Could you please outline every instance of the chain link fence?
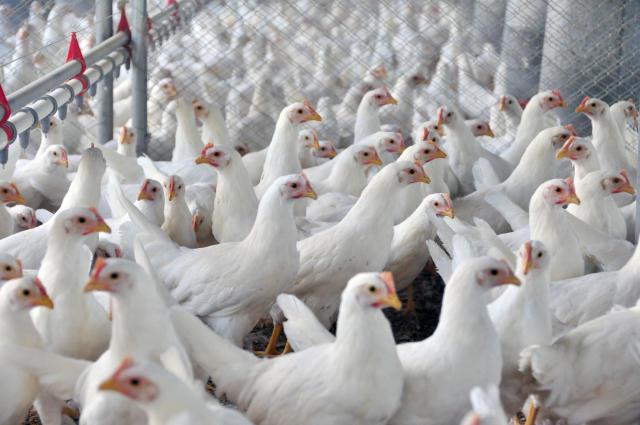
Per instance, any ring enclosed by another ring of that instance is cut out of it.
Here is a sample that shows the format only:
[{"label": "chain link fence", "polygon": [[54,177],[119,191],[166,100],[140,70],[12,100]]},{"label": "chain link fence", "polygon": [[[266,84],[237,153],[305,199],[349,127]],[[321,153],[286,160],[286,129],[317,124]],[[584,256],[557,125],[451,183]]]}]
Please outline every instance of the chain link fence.
[{"label": "chain link fence", "polygon": [[[363,94],[374,86],[387,85],[400,104],[381,110],[382,123],[409,136],[413,127],[434,117],[436,107],[444,103],[458,107],[468,118],[493,119],[499,96],[508,94],[524,102],[543,89],[560,89],[570,107],[556,113],[563,123],[573,122],[581,136],[591,133],[588,119],[572,112],[584,96],[598,97],[611,104],[624,99],[635,98],[640,89],[640,3],[636,0],[391,0],[369,1],[345,0],[228,0],[210,1],[182,31],[157,48],[149,55],[149,154],[156,159],[170,159],[175,137],[179,104],[198,105],[224,113],[230,137],[239,149],[259,150],[269,143],[279,112],[286,104],[304,99],[311,101],[325,119],[318,129],[320,137],[344,146],[352,139],[354,113]],[[82,46],[93,43],[93,2],[84,1],[59,1],[0,0],[4,12],[0,14],[0,54],[5,92],[9,92],[53,64],[63,63],[69,31],[76,31]],[[95,137],[92,125],[97,117],[85,119],[80,115],[79,129],[85,139]],[[116,112],[127,112],[120,95],[127,83],[126,73],[116,86]],[[635,151],[633,119],[629,117],[629,147]],[[149,3],[149,12],[166,5],[165,0]],[[499,151],[500,137],[490,142]],[[504,132],[498,121],[497,135]],[[62,13],[63,19],[51,19]]]}]

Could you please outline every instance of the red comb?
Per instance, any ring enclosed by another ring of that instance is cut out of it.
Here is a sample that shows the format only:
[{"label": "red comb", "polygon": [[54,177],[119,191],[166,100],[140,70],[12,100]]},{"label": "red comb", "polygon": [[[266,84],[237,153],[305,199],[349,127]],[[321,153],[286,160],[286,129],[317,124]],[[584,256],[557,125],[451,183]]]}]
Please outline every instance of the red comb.
[{"label": "red comb", "polygon": [[579,106],[579,107],[583,107],[587,105],[585,104],[589,101],[590,97],[589,96],[585,96],[582,100]]},{"label": "red comb", "polygon": [[422,135],[422,139],[423,141],[428,140],[429,135],[430,131],[428,127],[424,127],[423,130]]},{"label": "red comb", "polygon": [[571,124],[566,124],[564,127],[570,132],[572,136],[577,137],[577,133],[575,127]]},{"label": "red comb", "polygon": [[395,283],[394,280],[393,275],[390,271],[380,272],[380,277],[385,284],[386,287],[389,294],[393,294],[396,293]]},{"label": "red comb", "polygon": [[48,296],[47,292],[43,284],[39,278],[37,277],[36,277],[33,279],[33,283],[37,286],[40,291],[42,296]]},{"label": "red comb", "polygon": [[89,207],[88,209],[95,215],[99,222],[100,221],[104,221],[104,219],[103,218],[95,207]]},{"label": "red comb", "polygon": [[561,94],[559,89],[555,89],[557,90],[552,90],[552,93],[558,97],[559,97],[560,100],[563,100],[563,98]]},{"label": "red comb", "polygon": [[214,145],[212,142],[210,142],[206,144],[201,151],[201,156],[205,156],[206,155],[206,151],[211,148],[215,146]]},{"label": "red comb", "polygon": [[107,265],[107,261],[102,257],[98,257],[96,260],[92,273],[92,278],[97,279],[98,279],[100,274],[102,271]]},{"label": "red comb", "polygon": [[118,379],[126,370],[134,366],[135,364],[132,358],[130,357],[125,357],[120,364],[113,374],[112,378]]},{"label": "red comb", "polygon": [[304,100],[303,102],[304,106],[308,108],[312,113],[317,113],[317,111],[315,109],[308,100]]}]

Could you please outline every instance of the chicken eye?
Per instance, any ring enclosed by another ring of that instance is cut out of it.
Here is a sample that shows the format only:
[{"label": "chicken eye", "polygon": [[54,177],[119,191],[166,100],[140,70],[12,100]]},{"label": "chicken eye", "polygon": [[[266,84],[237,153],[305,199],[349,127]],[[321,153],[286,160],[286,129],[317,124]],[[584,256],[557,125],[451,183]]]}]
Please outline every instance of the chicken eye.
[{"label": "chicken eye", "polygon": [[481,124],[480,126],[479,124],[477,127],[478,130],[481,130],[482,128]]},{"label": "chicken eye", "polygon": [[447,112],[447,117],[451,117],[452,115],[452,114],[450,111],[448,114]]},{"label": "chicken eye", "polygon": [[119,275],[117,272],[114,272],[110,274],[110,278],[114,280],[117,279],[118,279]]},{"label": "chicken eye", "polygon": [[491,268],[490,273],[492,276],[497,276],[499,272],[497,269],[492,269]]},{"label": "chicken eye", "polygon": [[213,155],[214,157],[218,157],[220,156],[220,152],[216,151],[216,153],[215,151]]},{"label": "chicken eye", "polygon": [[616,184],[620,183],[621,179],[620,181],[620,178],[617,178],[617,177],[613,179],[613,182]]},{"label": "chicken eye", "polygon": [[302,114],[303,112],[303,110],[302,109],[298,109],[297,112],[298,114]]},{"label": "chicken eye", "polygon": [[178,189],[182,189],[182,185],[180,185],[179,184]]},{"label": "chicken eye", "polygon": [[3,193],[6,193],[4,194],[8,193],[8,189],[4,188],[6,189],[3,189]]},{"label": "chicken eye", "polygon": [[551,102],[555,99],[553,97],[549,97],[548,100],[550,102]]},{"label": "chicken eye", "polygon": [[440,205],[438,201],[437,200],[434,204],[435,207],[439,207],[439,205]]},{"label": "chicken eye", "polygon": [[560,137],[563,139],[567,139],[569,137],[565,134],[564,134]]},{"label": "chicken eye", "polygon": [[152,190],[152,192],[155,192],[153,193],[157,192],[157,188],[154,187]]},{"label": "chicken eye", "polygon": [[22,292],[23,295],[25,296],[29,296],[31,292],[30,291],[29,289],[24,289]]},{"label": "chicken eye", "polygon": [[372,286],[369,287],[369,292],[371,293],[375,293],[376,291],[376,287],[372,285]]},{"label": "chicken eye", "polygon": [[130,380],[130,384],[133,386],[139,386],[140,384],[140,383],[139,379],[135,378],[133,378]]},{"label": "chicken eye", "polygon": [[582,147],[580,146],[579,146],[575,149],[578,151],[582,151]]},{"label": "chicken eye", "polygon": [[413,175],[414,173],[415,175],[415,170],[414,169],[410,169],[409,172],[409,174]]},{"label": "chicken eye", "polygon": [[557,193],[561,193],[562,191],[562,189],[558,187],[556,187],[555,192]]},{"label": "chicken eye", "polygon": [[321,147],[320,149],[321,151],[325,151],[327,149],[325,147]]},{"label": "chicken eye", "polygon": [[514,102],[512,100],[508,100],[508,104],[512,104]]},{"label": "chicken eye", "polygon": [[364,152],[363,155],[364,156],[366,157],[370,155],[369,154],[368,152]]},{"label": "chicken eye", "polygon": [[376,97],[375,95],[376,99],[380,99],[383,97],[380,95],[376,95]]},{"label": "chicken eye", "polygon": [[434,128],[434,130],[438,130],[438,125],[436,125],[432,128]]},{"label": "chicken eye", "polygon": [[12,267],[8,265],[5,267],[5,269],[8,273],[9,272],[12,270]]},{"label": "chicken eye", "polygon": [[53,152],[53,155],[56,156],[58,155],[57,152]]},{"label": "chicken eye", "polygon": [[86,218],[82,217],[79,217],[78,220],[79,223],[84,223],[86,222]]},{"label": "chicken eye", "polygon": [[307,140],[309,140],[309,136],[305,136],[305,140],[309,141]]},{"label": "chicken eye", "polygon": [[597,106],[596,103],[591,103],[590,107],[591,106],[593,108],[595,108]]},{"label": "chicken eye", "polygon": [[394,140],[390,140],[389,143],[391,144],[395,144],[395,141]]},{"label": "chicken eye", "polygon": [[298,184],[297,183],[293,183],[292,182],[291,187],[294,189],[298,188]]},{"label": "chicken eye", "polygon": [[543,256],[543,253],[541,252],[539,253],[538,253],[537,257],[540,258],[544,257]]}]

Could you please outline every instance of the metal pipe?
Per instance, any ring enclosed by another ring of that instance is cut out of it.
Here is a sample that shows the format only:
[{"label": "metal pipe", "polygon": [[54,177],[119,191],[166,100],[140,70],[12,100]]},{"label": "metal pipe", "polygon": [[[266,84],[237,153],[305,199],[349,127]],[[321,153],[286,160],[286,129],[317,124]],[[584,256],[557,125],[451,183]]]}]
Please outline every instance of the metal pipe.
[{"label": "metal pipe", "polygon": [[[113,117],[114,113],[113,100],[113,77],[110,72],[104,76],[102,84],[99,85],[97,98],[98,102],[98,115],[101,119],[98,122],[97,139],[99,143],[105,143],[112,139],[113,135]],[[113,34],[112,1],[100,1],[96,3],[96,39],[98,44],[111,38]]]},{"label": "metal pipe", "polygon": [[147,5],[146,0],[134,0],[132,3],[132,25],[131,30],[132,52],[132,101],[132,120],[136,141],[136,148],[139,153],[146,152],[147,148],[148,131],[147,118]]},{"label": "metal pipe", "polygon": [[[106,75],[112,71],[114,63],[118,66],[122,65],[128,56],[128,52],[125,48],[121,48],[107,56],[113,59],[113,63],[108,59],[104,58],[93,64],[97,67],[99,67],[102,72],[92,67],[87,69],[84,74],[87,78],[89,84],[91,85],[96,83],[102,75]],[[62,106],[71,102],[77,93],[81,92],[83,88],[82,83],[75,79],[71,79],[66,83],[73,90],[73,96],[65,87],[58,87],[46,94],[53,98],[58,106]],[[15,126],[18,134],[30,129],[35,124],[33,115],[29,112],[21,110],[13,113],[9,121]],[[28,106],[36,112],[39,120],[50,115],[54,112],[54,104],[46,98],[40,98],[24,106]],[[0,149],[4,148],[9,141],[6,134],[0,130]]]},{"label": "metal pipe", "polygon": [[[7,98],[12,111],[16,111],[25,106],[34,99],[39,97],[77,75],[82,71],[81,63],[75,61],[71,61],[12,93]],[[128,35],[124,33],[119,33],[114,36],[104,41],[88,51],[85,56],[85,62],[88,67],[109,54],[115,50],[127,44],[128,40]],[[0,120],[4,116],[4,111],[0,110]]]}]

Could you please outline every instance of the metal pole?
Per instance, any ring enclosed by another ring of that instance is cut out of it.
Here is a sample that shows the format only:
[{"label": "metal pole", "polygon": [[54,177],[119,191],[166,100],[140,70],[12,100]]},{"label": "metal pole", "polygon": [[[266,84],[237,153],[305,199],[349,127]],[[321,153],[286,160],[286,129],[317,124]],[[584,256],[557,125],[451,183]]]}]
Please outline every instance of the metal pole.
[{"label": "metal pole", "polygon": [[[639,171],[636,178],[636,190],[640,190],[640,131],[638,130],[636,139],[637,157],[637,170]],[[640,243],[640,207],[637,196],[636,199],[636,211],[635,228],[636,244]]]},{"label": "metal pole", "polygon": [[[113,75],[110,73],[103,78],[103,83],[98,85],[98,115],[100,118],[98,128],[97,137],[98,143],[105,143],[109,141],[113,138]],[[98,1],[95,6],[96,8],[96,39],[97,43],[104,41],[111,37],[113,34],[112,1]]]},{"label": "metal pole", "polygon": [[131,29],[132,43],[132,115],[133,127],[135,132],[136,144],[138,153],[143,153],[147,151],[147,81],[147,7],[146,0],[134,0],[132,3],[132,25]]}]

